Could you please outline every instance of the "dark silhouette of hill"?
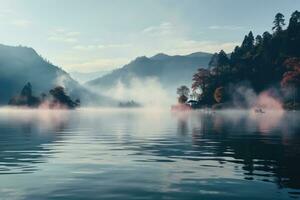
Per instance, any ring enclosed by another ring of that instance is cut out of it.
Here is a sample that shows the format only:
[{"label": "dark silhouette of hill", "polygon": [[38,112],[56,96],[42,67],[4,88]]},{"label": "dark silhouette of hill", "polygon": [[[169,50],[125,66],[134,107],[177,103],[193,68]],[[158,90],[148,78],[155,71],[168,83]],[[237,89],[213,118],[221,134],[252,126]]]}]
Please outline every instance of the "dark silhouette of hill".
[{"label": "dark silhouette of hill", "polygon": [[84,105],[92,101],[95,102],[107,101],[108,99],[92,93],[83,87],[77,82],[66,72],[60,68],[54,65],[42,57],[32,48],[20,46],[9,46],[0,44],[0,104],[5,105],[7,104],[10,98],[20,93],[21,90],[26,83],[30,82],[34,88],[34,95],[38,96],[42,93],[46,93],[56,86],[63,86],[73,98],[79,98]]},{"label": "dark silhouette of hill", "polygon": [[191,84],[191,78],[198,68],[201,67],[207,68],[209,61],[211,58],[212,54],[208,53],[199,52],[183,56],[179,55],[171,56],[161,53],[158,54],[152,57],[147,57],[143,56],[137,58],[128,64],[119,69],[117,69],[108,74],[104,76],[88,82],[87,85],[102,88],[109,88],[115,85],[119,81],[125,84],[129,84],[132,78],[136,78],[143,79],[147,78],[154,77],[161,83],[164,88],[170,88],[175,86],[179,84]]}]

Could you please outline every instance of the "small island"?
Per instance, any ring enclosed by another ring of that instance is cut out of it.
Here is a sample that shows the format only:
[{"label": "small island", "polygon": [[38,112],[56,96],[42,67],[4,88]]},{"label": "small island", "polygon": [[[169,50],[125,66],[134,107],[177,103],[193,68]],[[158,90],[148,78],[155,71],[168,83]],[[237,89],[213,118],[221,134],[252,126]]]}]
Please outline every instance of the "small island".
[{"label": "small island", "polygon": [[30,82],[28,82],[23,88],[20,93],[20,94],[13,97],[9,100],[8,105],[13,106],[23,107],[34,108],[60,109],[74,109],[80,106],[80,101],[81,100],[77,99],[75,101],[71,99],[71,97],[66,94],[64,87],[60,86],[58,86],[50,90],[48,94],[44,93],[43,93],[38,97],[34,96],[32,90],[32,86]]},{"label": "small island", "polygon": [[139,108],[143,106],[139,103],[135,101],[131,100],[132,101],[119,102],[118,107],[123,108]]}]

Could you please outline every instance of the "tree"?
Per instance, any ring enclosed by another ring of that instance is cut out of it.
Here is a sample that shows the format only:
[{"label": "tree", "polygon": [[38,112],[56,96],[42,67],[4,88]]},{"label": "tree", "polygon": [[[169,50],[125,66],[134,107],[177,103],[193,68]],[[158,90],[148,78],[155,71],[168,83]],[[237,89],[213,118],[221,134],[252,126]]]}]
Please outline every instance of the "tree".
[{"label": "tree", "polygon": [[285,88],[289,88],[298,89],[300,88],[300,72],[296,71],[290,71],[286,72],[283,76],[283,78],[281,82],[281,86]]},{"label": "tree", "polygon": [[285,72],[282,79],[281,84],[282,87],[286,88],[290,88],[299,89],[300,87],[300,58],[288,58],[284,63],[284,64],[287,68],[290,71]]},{"label": "tree", "polygon": [[241,47],[237,46],[233,49],[235,50],[231,53],[230,59],[231,63],[235,63],[238,62],[241,57],[242,53],[241,51]]},{"label": "tree", "polygon": [[214,53],[210,60],[209,65],[208,63],[209,69],[213,69],[213,68],[217,67],[218,63],[219,56],[218,53]]},{"label": "tree", "polygon": [[252,32],[251,30],[248,34],[248,44],[249,48],[252,48],[254,44],[254,37]]},{"label": "tree", "polygon": [[220,87],[216,88],[216,89],[214,93],[214,98],[217,103],[222,103],[226,101],[227,99],[227,95],[224,87]]},{"label": "tree", "polygon": [[28,82],[23,88],[21,92],[21,96],[31,97],[32,95],[32,86],[30,82]]},{"label": "tree", "polygon": [[[193,76],[192,90],[200,89],[198,101],[199,105],[204,105],[209,106],[216,102],[222,102],[224,88],[233,87],[242,82],[248,84],[253,88],[255,92],[259,93],[271,86],[281,90],[281,92],[288,91],[293,88],[300,93],[300,20],[300,11],[295,11],[291,17],[288,28],[284,31],[284,16],[279,12],[275,17],[273,30],[274,34],[265,31],[262,35],[257,35],[255,40],[251,31],[245,36],[241,46],[236,46],[229,59],[225,52],[221,51],[213,55],[209,64],[209,69],[200,68]],[[289,58],[285,63],[284,61]],[[300,94],[299,101],[300,103]]]},{"label": "tree", "polygon": [[54,104],[58,103],[60,106],[64,106],[71,109],[75,108],[79,106],[79,101],[75,102],[67,95],[64,88],[60,86],[58,86],[53,89],[51,89],[49,93],[51,94],[54,100]]},{"label": "tree", "polygon": [[226,51],[221,50],[218,55],[218,65],[221,66],[225,66],[229,65],[229,60],[226,53],[224,52]]},{"label": "tree", "polygon": [[40,99],[37,97],[33,96],[32,91],[32,86],[30,82],[28,82],[23,88],[21,91],[20,95],[18,95],[10,99],[8,104],[10,105],[17,106],[37,107],[38,107],[40,103]]},{"label": "tree", "polygon": [[212,63],[214,64],[210,66],[213,68],[210,68],[212,73],[215,75],[218,75],[222,73],[227,71],[230,65],[230,63],[229,58],[228,58],[226,53],[222,50],[217,54],[215,54],[212,58],[210,62],[210,64]]},{"label": "tree", "polygon": [[263,47],[266,49],[268,49],[272,39],[272,35],[267,31],[263,33]]},{"label": "tree", "polygon": [[295,56],[300,57],[300,53],[299,49],[300,43],[300,12],[296,10],[296,11],[292,13],[287,30],[287,44],[286,44],[289,48],[288,47],[289,52],[287,52],[293,56]]},{"label": "tree", "polygon": [[248,34],[248,35],[245,36],[241,46],[242,50],[243,48],[244,53],[252,49],[254,45],[254,37],[252,32],[251,30]]},{"label": "tree", "polygon": [[263,40],[262,36],[258,35],[257,35],[255,39],[255,44],[256,46],[261,45]]},{"label": "tree", "polygon": [[284,73],[283,77],[280,83],[284,93],[287,98],[287,100],[291,100],[291,98],[292,98],[294,102],[293,104],[295,104],[296,101],[299,101],[299,97],[300,81],[300,58],[288,58],[284,63],[284,64],[288,70],[288,71]]},{"label": "tree", "polygon": [[203,92],[204,94],[209,86],[211,78],[211,74],[209,70],[203,68],[199,68],[197,73],[193,75],[193,79],[192,90],[194,91],[200,88],[202,90],[202,94]]},{"label": "tree", "polygon": [[190,90],[187,86],[183,85],[178,88],[177,89],[177,93],[179,96],[183,96],[188,97],[190,92]]},{"label": "tree", "polygon": [[297,11],[293,12],[289,21],[289,24],[288,29],[293,29],[297,27],[298,25],[299,27],[300,21],[300,12],[296,10]]},{"label": "tree", "polygon": [[192,91],[191,95],[190,93],[190,98],[193,100],[198,100],[199,96],[199,95],[196,91]]},{"label": "tree", "polygon": [[179,96],[178,101],[178,103],[182,104],[187,103],[185,102],[189,99],[184,95],[180,95],[182,96]]},{"label": "tree", "polygon": [[210,105],[213,101],[212,102],[213,97],[212,95],[215,85],[215,76],[210,72],[212,71],[205,69],[201,68],[199,69],[198,69],[197,73],[193,75],[193,77],[192,90],[195,91],[199,90],[198,101],[201,102],[202,105]]},{"label": "tree", "polygon": [[275,16],[275,18],[273,22],[274,25],[272,29],[275,33],[278,33],[282,31],[283,29],[282,27],[285,25],[284,20],[285,22],[284,17],[284,15],[280,13],[277,13]]},{"label": "tree", "polygon": [[300,58],[292,57],[294,58],[289,58],[285,60],[284,64],[287,68],[289,70],[296,71],[300,72]]}]

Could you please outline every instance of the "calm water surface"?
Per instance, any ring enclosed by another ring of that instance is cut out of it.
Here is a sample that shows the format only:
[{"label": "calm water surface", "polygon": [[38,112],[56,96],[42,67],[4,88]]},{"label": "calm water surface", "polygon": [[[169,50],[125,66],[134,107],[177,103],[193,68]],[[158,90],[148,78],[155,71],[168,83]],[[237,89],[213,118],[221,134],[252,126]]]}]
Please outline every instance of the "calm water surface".
[{"label": "calm water surface", "polygon": [[74,111],[33,111],[0,109],[0,199],[7,200],[64,199],[200,199],[300,199],[300,112],[268,112],[264,114],[255,114],[248,111],[223,111],[212,113],[207,113],[199,111],[188,113],[173,113],[169,111],[149,110],[117,110],[101,109],[95,110],[89,109]]}]

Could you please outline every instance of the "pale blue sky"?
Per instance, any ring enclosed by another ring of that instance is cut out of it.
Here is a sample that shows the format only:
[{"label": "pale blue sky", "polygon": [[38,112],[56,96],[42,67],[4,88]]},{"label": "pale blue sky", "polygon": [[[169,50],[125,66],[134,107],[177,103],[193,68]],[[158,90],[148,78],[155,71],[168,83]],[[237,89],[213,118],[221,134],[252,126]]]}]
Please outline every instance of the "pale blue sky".
[{"label": "pale blue sky", "polygon": [[10,45],[21,45],[33,47],[39,53],[55,64],[69,71],[76,71],[87,72],[111,69],[120,67],[136,57],[144,55],[149,56],[162,52],[169,54],[186,54],[198,51],[214,52],[223,49],[230,53],[234,46],[240,43],[244,36],[251,30],[256,34],[260,34],[265,30],[271,30],[274,15],[279,11],[286,16],[287,21],[293,11],[300,8],[300,0],[205,0],[97,0],[0,0],[0,23],[1,27],[0,36],[0,43]]}]

